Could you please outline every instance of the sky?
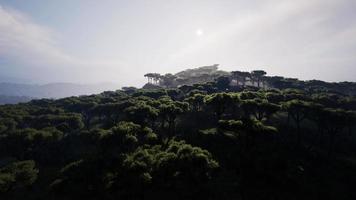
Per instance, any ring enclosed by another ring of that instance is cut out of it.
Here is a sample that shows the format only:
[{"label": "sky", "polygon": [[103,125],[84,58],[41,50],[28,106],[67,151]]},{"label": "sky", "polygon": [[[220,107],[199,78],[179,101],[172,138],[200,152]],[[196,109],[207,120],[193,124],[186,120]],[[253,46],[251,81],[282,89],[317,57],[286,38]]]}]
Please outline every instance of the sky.
[{"label": "sky", "polygon": [[267,70],[268,74],[299,78],[303,80],[318,79],[329,81],[356,81],[356,0],[350,0],[178,0],[28,0],[0,0],[0,79],[39,83],[62,82],[85,83],[113,82],[128,86],[141,86],[146,80],[143,76],[146,72],[174,73],[184,69],[215,64],[220,64],[221,69],[229,71],[235,70],[248,71],[259,69]]}]

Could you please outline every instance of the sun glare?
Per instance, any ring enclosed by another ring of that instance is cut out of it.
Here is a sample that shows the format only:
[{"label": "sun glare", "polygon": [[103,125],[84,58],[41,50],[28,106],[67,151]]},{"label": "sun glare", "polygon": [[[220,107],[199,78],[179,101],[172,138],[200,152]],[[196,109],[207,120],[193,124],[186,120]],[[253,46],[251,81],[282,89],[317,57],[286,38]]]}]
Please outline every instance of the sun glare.
[{"label": "sun glare", "polygon": [[204,33],[202,29],[197,29],[196,32],[197,37],[198,36],[202,36]]}]

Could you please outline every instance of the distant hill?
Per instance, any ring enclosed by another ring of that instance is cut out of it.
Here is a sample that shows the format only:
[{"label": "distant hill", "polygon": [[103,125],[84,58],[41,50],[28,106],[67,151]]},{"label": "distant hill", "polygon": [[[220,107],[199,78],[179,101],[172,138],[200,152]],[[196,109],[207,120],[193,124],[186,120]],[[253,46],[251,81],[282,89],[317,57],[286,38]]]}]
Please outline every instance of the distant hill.
[{"label": "distant hill", "polygon": [[309,80],[305,81],[295,78],[291,78],[279,76],[267,76],[267,72],[260,70],[254,70],[250,72],[234,71],[229,72],[218,69],[219,64],[214,64],[214,65],[195,68],[182,71],[175,74],[170,74],[170,73],[162,75],[158,73],[148,73],[144,75],[148,80],[148,83],[144,85],[143,89],[172,88],[178,88],[183,85],[190,86],[197,84],[202,84],[216,82],[225,83],[236,89],[237,91],[247,87],[253,87],[256,89],[260,88],[269,89],[273,88],[278,89],[295,89],[304,90],[309,92],[313,91],[335,93],[351,96],[356,96],[356,82],[327,82],[319,80]]},{"label": "distant hill", "polygon": [[95,94],[100,93],[104,91],[111,90],[115,90],[121,88],[117,85],[112,83],[107,83],[87,85],[68,83],[53,83],[42,85],[23,84],[13,83],[0,83],[0,95],[15,98],[25,97],[32,98],[60,98],[72,96],[85,95]]},{"label": "distant hill", "polygon": [[23,96],[10,96],[0,95],[0,105],[7,104],[12,104],[23,103],[31,101],[34,98]]},{"label": "distant hill", "polygon": [[148,73],[143,76],[148,77],[148,84],[145,85],[145,88],[150,87],[152,88],[152,85],[156,85],[165,88],[175,88],[184,85],[189,85],[200,84],[213,81],[222,76],[230,76],[230,72],[224,71],[218,69],[219,64],[215,64],[210,66],[204,66],[196,68],[184,70],[179,72],[175,74],[170,74],[170,73],[162,75],[158,73]]}]

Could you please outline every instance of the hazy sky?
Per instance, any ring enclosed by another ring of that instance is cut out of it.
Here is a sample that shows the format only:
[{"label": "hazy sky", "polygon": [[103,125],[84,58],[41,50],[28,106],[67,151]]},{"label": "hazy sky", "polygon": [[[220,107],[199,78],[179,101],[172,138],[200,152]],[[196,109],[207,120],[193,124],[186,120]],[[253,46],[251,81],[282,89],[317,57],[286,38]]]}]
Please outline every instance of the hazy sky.
[{"label": "hazy sky", "polygon": [[356,81],[356,0],[209,0],[45,0],[0,0],[0,77],[13,77],[40,83],[65,81],[85,83],[104,82],[117,82],[123,85],[140,85],[145,82],[143,75],[147,72],[175,72],[188,68],[218,63],[225,70],[243,70],[264,69],[271,75],[280,75],[305,79],[319,79],[331,81]]}]

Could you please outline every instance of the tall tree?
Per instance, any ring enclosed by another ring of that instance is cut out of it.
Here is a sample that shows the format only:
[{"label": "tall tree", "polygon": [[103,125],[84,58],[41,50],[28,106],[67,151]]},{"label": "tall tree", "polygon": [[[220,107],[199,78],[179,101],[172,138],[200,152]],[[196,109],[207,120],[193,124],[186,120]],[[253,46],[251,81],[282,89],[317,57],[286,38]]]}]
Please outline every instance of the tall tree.
[{"label": "tall tree", "polygon": [[347,127],[347,113],[345,110],[339,109],[335,109],[325,108],[324,111],[325,111],[324,114],[326,119],[326,123],[325,126],[328,133],[330,137],[329,139],[329,143],[328,156],[330,156],[331,155],[333,151],[333,147],[335,142],[335,138],[337,134],[341,132],[343,129]]},{"label": "tall tree", "polygon": [[137,101],[134,106],[127,107],[124,111],[126,114],[128,119],[131,120],[136,123],[142,125],[147,125],[151,122],[155,122],[154,121],[158,115],[158,110],[155,108],[149,105],[143,101]]},{"label": "tall tree", "polygon": [[228,107],[233,103],[235,97],[227,93],[214,93],[216,94],[209,95],[205,97],[205,102],[207,105],[212,107],[216,115],[218,120],[220,120],[222,115],[227,108]]},{"label": "tall tree", "polygon": [[310,103],[304,101],[296,100],[293,100],[286,102],[283,106],[285,110],[286,110],[288,114],[288,118],[291,117],[294,121],[296,123],[297,129],[297,145],[299,146],[301,143],[302,137],[301,128],[300,126],[303,120],[306,119],[307,115],[310,110]]},{"label": "tall tree", "polygon": [[252,99],[254,100],[243,100],[241,106],[245,113],[246,117],[249,117],[250,115],[254,116],[256,120],[262,121],[269,118],[273,114],[277,112],[280,108],[277,104],[269,103],[268,101],[264,100],[256,99]]},{"label": "tall tree", "polygon": [[260,85],[262,82],[264,77],[267,73],[265,71],[261,70],[255,70],[251,72],[251,75],[253,79],[257,81],[257,86],[260,87]]},{"label": "tall tree", "polygon": [[185,112],[188,108],[188,104],[186,103],[185,103],[173,101],[170,102],[161,104],[159,108],[159,114],[164,120],[161,122],[163,123],[167,122],[168,124],[168,129],[170,130],[171,136],[175,131],[175,122],[178,116],[179,115]]}]

